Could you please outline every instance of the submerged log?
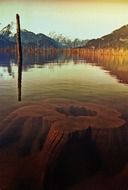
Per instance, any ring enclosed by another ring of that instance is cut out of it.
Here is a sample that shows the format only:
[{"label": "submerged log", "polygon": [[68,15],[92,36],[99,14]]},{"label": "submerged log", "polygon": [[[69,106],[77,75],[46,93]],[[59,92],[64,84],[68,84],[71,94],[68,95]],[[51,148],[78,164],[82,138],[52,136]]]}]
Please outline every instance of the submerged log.
[{"label": "submerged log", "polygon": [[[1,126],[0,131],[0,186],[2,190],[18,189],[23,189],[32,190],[36,189],[55,190],[71,188],[79,188],[74,184],[78,184],[84,181],[89,184],[88,180],[93,181],[94,177],[98,175],[106,177],[106,180],[111,179],[116,179],[118,173],[122,172],[127,161],[128,157],[128,139],[127,141],[128,130],[125,125],[125,121],[121,118],[121,114],[117,110],[100,105],[89,103],[83,103],[71,100],[57,99],[48,100],[19,108],[7,117]],[[121,185],[123,183],[126,176],[122,174],[118,181]],[[110,189],[114,189],[112,184],[110,183]]]}]

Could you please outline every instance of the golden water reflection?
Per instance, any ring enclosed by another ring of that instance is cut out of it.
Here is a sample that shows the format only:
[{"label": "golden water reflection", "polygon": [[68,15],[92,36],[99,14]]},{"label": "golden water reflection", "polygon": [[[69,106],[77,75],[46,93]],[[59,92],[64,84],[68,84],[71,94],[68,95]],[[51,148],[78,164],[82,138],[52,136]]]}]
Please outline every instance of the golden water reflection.
[{"label": "golden water reflection", "polygon": [[[32,54],[24,54],[23,61],[23,73],[22,88],[19,92],[22,97],[23,102],[35,101],[47,98],[70,98],[81,101],[90,101],[95,103],[108,104],[111,106],[118,106],[121,111],[126,112],[126,105],[128,105],[127,94],[128,94],[128,90],[127,86],[128,82],[128,56],[114,56],[90,54],[83,54],[80,50],[76,53],[64,50],[59,52],[55,52],[51,55],[40,54],[36,55]],[[7,54],[0,54],[0,106],[1,104],[0,113],[1,118],[3,113],[9,110],[12,105],[17,105],[17,100],[18,94],[17,83],[18,75],[17,70],[16,59],[14,55],[10,55],[6,53]]]}]

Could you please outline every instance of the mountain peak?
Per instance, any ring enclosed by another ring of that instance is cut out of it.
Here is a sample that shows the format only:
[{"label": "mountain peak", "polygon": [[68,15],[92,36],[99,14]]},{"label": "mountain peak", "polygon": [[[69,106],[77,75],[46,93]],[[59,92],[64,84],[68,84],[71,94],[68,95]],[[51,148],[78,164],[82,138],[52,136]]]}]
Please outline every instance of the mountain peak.
[{"label": "mountain peak", "polygon": [[[48,47],[47,48],[51,47],[55,48],[60,47],[60,44],[53,39],[52,39],[49,37],[41,33],[40,34],[36,34],[33,32],[29,31],[25,29],[24,29],[22,30],[21,31],[21,36],[22,46],[29,47],[27,48],[32,47],[44,48]],[[13,31],[13,22],[11,22],[11,23],[4,27],[0,32],[0,47],[3,48],[1,47],[5,47],[8,46],[6,47],[14,46],[14,45],[16,42],[16,34],[13,34],[12,29]]]},{"label": "mountain peak", "polygon": [[14,36],[13,29],[13,27],[14,23],[12,22],[6,26],[0,31],[0,35],[5,36],[7,38]]},{"label": "mountain peak", "polygon": [[97,48],[122,48],[127,49],[128,47],[128,24],[126,25],[125,25],[116,30],[115,30],[111,33],[100,38],[91,40],[89,41],[88,42],[86,45],[87,48],[92,48],[90,47]]}]

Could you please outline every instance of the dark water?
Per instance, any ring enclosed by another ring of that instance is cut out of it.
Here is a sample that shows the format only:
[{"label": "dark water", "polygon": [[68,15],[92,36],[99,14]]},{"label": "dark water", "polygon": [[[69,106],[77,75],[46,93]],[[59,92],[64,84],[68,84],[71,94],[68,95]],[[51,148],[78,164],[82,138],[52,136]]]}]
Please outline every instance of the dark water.
[{"label": "dark water", "polygon": [[[21,97],[22,101],[18,103],[18,72],[17,61],[15,55],[0,53],[0,119],[4,119],[7,114],[18,107],[30,102],[39,102],[46,99],[57,98],[66,98],[69,106],[71,100],[78,103],[73,107],[72,106],[67,110],[63,107],[57,107],[56,111],[66,114],[64,120],[69,120],[70,115],[75,118],[65,126],[65,122],[60,120],[63,127],[49,126],[49,120],[45,119],[37,113],[38,109],[34,112],[35,115],[29,117],[29,112],[25,116],[21,109],[14,118],[13,114],[4,124],[5,129],[0,134],[0,164],[0,188],[7,190],[41,190],[85,190],[128,190],[128,184],[128,124],[128,57],[105,56],[73,55],[67,54],[55,55],[24,55],[23,60],[23,68],[21,86]],[[84,130],[73,131],[76,125],[80,130],[83,123],[75,122],[79,116],[84,116],[88,118],[89,114],[93,117],[99,112],[101,112],[102,106],[105,106],[105,114],[101,114],[102,118],[99,117],[98,120],[100,127],[85,127]],[[96,103],[98,112],[92,111],[83,107],[79,107],[79,102],[73,100],[79,100],[82,104],[87,103],[94,106],[92,103]],[[115,124],[120,119],[127,121],[118,127],[109,127],[105,128],[101,120],[108,124],[112,122]],[[49,119],[52,114],[47,102],[42,109],[50,112]],[[122,118],[118,118],[118,111],[122,114]],[[65,102],[61,103],[64,106]]]},{"label": "dark water", "polygon": [[[37,56],[26,55],[23,62],[22,85],[22,103],[27,102],[35,101],[39,101],[48,98],[64,98],[78,100],[86,102],[92,102],[110,106],[111,107],[115,107],[120,110],[123,114],[127,115],[126,112],[128,104],[128,61],[127,57],[109,57],[111,56],[91,57],[88,56],[80,57],[81,56],[73,57],[61,55],[61,56],[54,55],[50,56],[36,55]],[[17,80],[18,76],[17,75],[17,67],[15,55],[4,54],[2,52],[0,55],[0,118],[3,118],[5,114],[9,112],[16,107],[21,105],[17,100],[18,99]]]}]

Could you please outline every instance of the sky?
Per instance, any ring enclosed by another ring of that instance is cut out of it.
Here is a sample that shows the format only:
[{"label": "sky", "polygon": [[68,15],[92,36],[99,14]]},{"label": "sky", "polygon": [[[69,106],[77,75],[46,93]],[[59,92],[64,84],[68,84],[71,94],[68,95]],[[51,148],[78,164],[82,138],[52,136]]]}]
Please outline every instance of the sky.
[{"label": "sky", "polygon": [[15,23],[15,17],[16,13],[20,13],[21,27],[22,29],[26,29],[36,33],[43,33],[47,35],[51,32],[55,32],[59,34],[62,34],[73,39],[75,38],[84,39],[88,39],[97,38],[112,32],[114,30],[119,28],[124,25],[128,24],[128,0],[69,0],[25,0],[0,0],[0,29],[5,26],[12,21]]}]

